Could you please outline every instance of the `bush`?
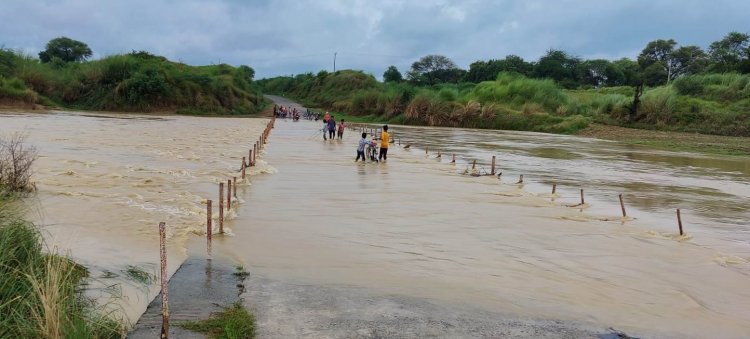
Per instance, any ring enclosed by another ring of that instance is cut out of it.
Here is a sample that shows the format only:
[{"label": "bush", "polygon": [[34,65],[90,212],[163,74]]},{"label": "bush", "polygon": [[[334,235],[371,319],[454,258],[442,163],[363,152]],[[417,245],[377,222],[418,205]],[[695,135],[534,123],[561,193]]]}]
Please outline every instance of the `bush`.
[{"label": "bush", "polygon": [[28,104],[35,104],[38,99],[37,93],[32,90],[27,88],[23,82],[17,78],[6,79],[0,76],[0,99],[7,99],[13,101],[19,101]]},{"label": "bush", "polygon": [[[129,54],[109,56],[99,60],[81,63],[44,63],[14,54],[13,68],[7,67],[11,75],[21,80],[30,90],[24,94],[8,90],[4,84],[0,83],[0,97],[23,98],[28,102],[40,100],[47,103],[47,98],[65,107],[81,109],[131,111],[147,111],[166,109],[226,114],[244,114],[260,112],[264,100],[258,95],[259,89],[253,83],[254,70],[247,66],[234,67],[225,64],[195,67],[169,61],[165,58],[144,52],[134,52]],[[0,72],[5,69],[0,62]],[[44,98],[36,98],[37,93]],[[0,50],[3,55],[7,52]]]},{"label": "bush", "polygon": [[554,81],[547,79],[542,80],[527,78],[521,75],[508,73],[500,73],[496,81],[492,82],[483,82],[477,85],[472,91],[471,96],[481,103],[498,102],[507,104],[516,109],[530,103],[534,103],[543,107],[550,112],[555,112],[559,107],[568,105],[569,99],[562,89],[556,85]]},{"label": "bush", "polygon": [[19,133],[14,133],[7,137],[0,137],[0,197],[16,192],[30,191],[34,186],[31,182],[32,166],[37,157],[37,150],[32,146],[26,146],[25,141],[26,135]]}]

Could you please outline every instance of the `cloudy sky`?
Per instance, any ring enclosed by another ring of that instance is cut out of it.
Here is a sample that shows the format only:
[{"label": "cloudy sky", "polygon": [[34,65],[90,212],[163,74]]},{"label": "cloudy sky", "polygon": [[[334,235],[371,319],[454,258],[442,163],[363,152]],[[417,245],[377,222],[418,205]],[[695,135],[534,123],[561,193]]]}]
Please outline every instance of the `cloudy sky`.
[{"label": "cloudy sky", "polygon": [[426,54],[444,54],[463,67],[478,59],[500,58],[512,53],[534,61],[549,48],[562,49],[584,58],[609,58],[634,57],[648,41],[660,38],[673,38],[681,44],[694,44],[704,47],[731,31],[750,32],[750,0],[462,0],[317,0],[313,1],[271,0],[246,1],[236,0],[139,0],[117,1],[91,0],[0,0],[0,46],[37,54],[52,37],[65,36],[86,42],[98,57],[135,50],[144,50],[194,65],[219,63],[246,64],[254,68],[258,78],[333,69],[333,53],[338,51],[337,68],[362,69],[380,77],[387,66],[394,64],[404,73],[413,61]]}]

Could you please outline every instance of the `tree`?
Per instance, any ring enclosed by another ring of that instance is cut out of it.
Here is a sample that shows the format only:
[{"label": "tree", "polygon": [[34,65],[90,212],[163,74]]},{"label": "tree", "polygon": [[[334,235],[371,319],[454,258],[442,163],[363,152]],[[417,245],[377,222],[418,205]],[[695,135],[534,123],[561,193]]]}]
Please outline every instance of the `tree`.
[{"label": "tree", "polygon": [[79,62],[84,61],[92,55],[92,52],[88,45],[82,42],[65,37],[59,37],[49,41],[46,46],[45,50],[39,53],[40,60],[45,63],[52,61],[52,59],[56,57],[65,62]]},{"label": "tree", "polygon": [[255,73],[254,69],[248,66],[244,65],[240,65],[237,69],[237,72],[239,76],[249,83],[252,83]]},{"label": "tree", "polygon": [[640,76],[640,67],[637,62],[627,58],[622,58],[611,63],[621,71],[623,75],[622,83],[617,84],[614,86],[621,86],[625,85],[630,86],[634,86],[641,81]]},{"label": "tree", "polygon": [[[504,68],[500,71],[507,72],[513,72],[521,74],[525,76],[530,76],[533,71],[533,64],[525,61],[522,57],[515,55],[508,55],[504,60]],[[497,76],[497,74],[494,75]]]},{"label": "tree", "polygon": [[691,45],[689,46],[683,46],[673,51],[671,61],[673,70],[672,71],[673,76],[672,79],[685,75],[696,74],[704,71],[707,67],[709,63],[709,58],[705,51],[698,46]]},{"label": "tree", "polygon": [[750,35],[737,32],[730,32],[725,37],[718,41],[711,43],[709,47],[709,53],[712,64],[711,71],[720,72],[725,72],[738,71],[746,73],[750,72]]},{"label": "tree", "polygon": [[565,51],[550,49],[537,63],[534,68],[534,76],[538,78],[549,78],[554,80],[564,87],[569,88],[575,88],[579,85],[577,73],[578,64],[582,61],[578,58],[569,56]]},{"label": "tree", "polygon": [[521,57],[513,55],[509,55],[504,59],[497,60],[493,59],[486,61],[478,61],[474,62],[470,65],[469,70],[464,78],[465,81],[476,83],[484,81],[488,81],[495,80],[500,72],[509,72],[518,73],[526,76],[530,76],[533,69],[533,65],[523,60]]},{"label": "tree", "polygon": [[422,84],[433,85],[444,81],[448,78],[453,78],[456,74],[457,66],[452,60],[445,56],[439,55],[427,55],[412,64],[411,69],[407,74],[408,79],[417,84]]},{"label": "tree", "polygon": [[673,55],[674,49],[677,44],[675,40],[671,39],[667,40],[660,39],[649,42],[639,55],[638,62],[642,70],[647,71],[648,76],[644,78],[647,85],[658,85],[667,83],[674,78],[674,72]]},{"label": "tree", "polygon": [[582,85],[589,85],[594,87],[611,86],[618,86],[624,84],[625,76],[621,68],[608,60],[602,59],[596,59],[594,60],[587,60],[580,63],[578,67],[579,80]]},{"label": "tree", "polygon": [[402,75],[396,67],[396,66],[392,65],[387,68],[383,75],[384,82],[399,82],[403,81],[403,79]]}]

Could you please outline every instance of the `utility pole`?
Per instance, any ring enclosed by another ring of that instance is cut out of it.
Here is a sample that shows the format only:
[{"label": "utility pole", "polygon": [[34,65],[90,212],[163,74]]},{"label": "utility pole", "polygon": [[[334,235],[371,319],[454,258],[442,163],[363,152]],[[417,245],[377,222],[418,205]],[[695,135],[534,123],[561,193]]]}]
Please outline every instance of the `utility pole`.
[{"label": "utility pole", "polygon": [[336,72],[336,60],[337,52],[334,52],[333,67],[333,71]]}]

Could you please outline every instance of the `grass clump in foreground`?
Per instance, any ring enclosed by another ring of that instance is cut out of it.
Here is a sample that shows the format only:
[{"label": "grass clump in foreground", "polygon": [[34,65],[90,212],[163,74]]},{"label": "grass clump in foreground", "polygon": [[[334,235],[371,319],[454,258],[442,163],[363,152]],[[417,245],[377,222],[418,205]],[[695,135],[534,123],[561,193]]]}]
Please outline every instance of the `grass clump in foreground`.
[{"label": "grass clump in foreground", "polygon": [[64,257],[51,253],[46,253],[43,247],[41,237],[34,225],[22,219],[7,197],[0,200],[0,338],[121,338],[124,334],[123,326],[109,315],[98,312],[92,301],[85,298],[80,288],[81,282],[87,277],[87,269]]},{"label": "grass clump in foreground", "polygon": [[155,275],[147,272],[143,269],[137,266],[129,265],[128,264],[127,269],[123,271],[129,278],[138,282],[145,285],[149,284],[155,280]]},{"label": "grass clump in foreground", "polygon": [[177,325],[188,330],[207,334],[213,338],[222,339],[239,339],[254,338],[255,334],[255,324],[254,319],[241,304],[237,302],[221,311],[213,314],[209,319],[198,321],[191,321],[182,323]]}]

